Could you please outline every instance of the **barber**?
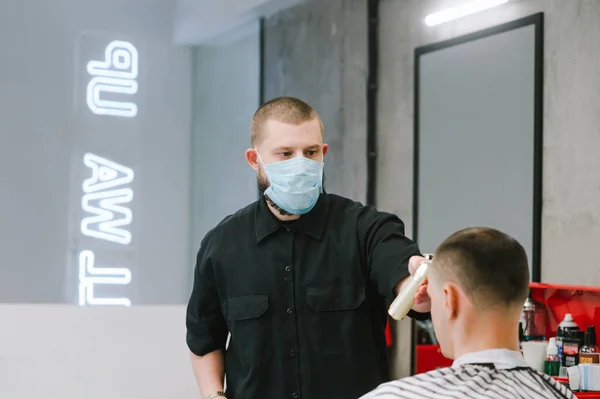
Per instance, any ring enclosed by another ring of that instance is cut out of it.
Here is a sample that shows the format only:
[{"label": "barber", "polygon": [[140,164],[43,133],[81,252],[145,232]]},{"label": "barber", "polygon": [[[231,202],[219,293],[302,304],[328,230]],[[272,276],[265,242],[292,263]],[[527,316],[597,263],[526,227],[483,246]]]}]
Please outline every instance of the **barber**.
[{"label": "barber", "polygon": [[[203,398],[267,399],[294,399],[357,398],[389,379],[385,334],[387,302],[392,300],[423,259],[417,245],[405,236],[403,223],[398,217],[323,191],[323,161],[329,147],[323,143],[323,125],[316,111],[303,101],[289,97],[280,97],[267,102],[256,111],[251,126],[252,147],[246,151],[246,161],[256,172],[261,198],[225,219],[205,236],[198,252],[193,289],[187,309],[187,344],[192,354],[192,364]],[[423,285],[415,297],[415,305],[408,316],[418,319],[429,319],[430,302]],[[228,333],[232,336],[226,349]]]}]

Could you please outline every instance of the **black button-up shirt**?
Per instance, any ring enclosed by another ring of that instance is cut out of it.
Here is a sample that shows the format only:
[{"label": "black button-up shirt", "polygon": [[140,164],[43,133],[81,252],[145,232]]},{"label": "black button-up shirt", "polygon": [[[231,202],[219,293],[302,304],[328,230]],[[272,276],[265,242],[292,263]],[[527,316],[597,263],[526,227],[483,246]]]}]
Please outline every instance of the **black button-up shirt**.
[{"label": "black button-up shirt", "polygon": [[[199,357],[218,349],[224,350],[228,398],[238,399],[268,398],[345,399],[357,398],[389,379],[385,330],[387,318],[386,300],[393,300],[395,285],[409,274],[408,261],[411,256],[420,254],[418,246],[404,236],[404,224],[398,217],[332,194],[322,194],[314,209],[293,222],[282,222],[276,219],[263,198],[226,218],[204,238],[198,253],[193,290],[187,310],[187,345]],[[411,313],[411,317],[427,318],[428,314]],[[228,332],[232,334],[229,346],[225,349]]]}]

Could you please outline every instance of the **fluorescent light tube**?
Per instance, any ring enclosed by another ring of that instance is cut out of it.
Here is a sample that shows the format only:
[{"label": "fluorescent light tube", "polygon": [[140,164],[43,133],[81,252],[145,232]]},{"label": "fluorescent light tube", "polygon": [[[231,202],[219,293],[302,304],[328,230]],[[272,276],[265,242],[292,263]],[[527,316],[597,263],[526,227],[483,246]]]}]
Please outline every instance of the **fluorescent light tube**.
[{"label": "fluorescent light tube", "polygon": [[428,15],[425,19],[425,24],[429,26],[434,26],[463,17],[479,12],[507,3],[510,0],[476,0],[474,1],[470,1],[461,5]]}]

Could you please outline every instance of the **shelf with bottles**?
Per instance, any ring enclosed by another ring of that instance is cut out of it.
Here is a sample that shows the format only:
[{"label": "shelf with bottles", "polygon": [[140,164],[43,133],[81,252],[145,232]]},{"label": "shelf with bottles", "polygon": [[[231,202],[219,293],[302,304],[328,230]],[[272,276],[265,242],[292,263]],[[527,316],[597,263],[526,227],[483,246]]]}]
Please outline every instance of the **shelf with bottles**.
[{"label": "shelf with bottles", "polygon": [[[574,286],[537,283],[530,283],[531,298],[545,308],[545,322],[543,331],[538,330],[537,334],[543,335],[542,340],[564,335],[571,338],[565,338],[561,349],[562,357],[568,353],[567,345],[569,341],[569,350],[579,349],[585,352],[587,346],[596,344],[594,332],[599,332],[600,322],[600,287]],[[567,315],[572,315],[566,318],[573,326],[577,326],[577,333],[565,332],[564,323],[559,334],[559,325],[564,321]],[[578,398],[589,398],[600,399],[600,392],[574,392]],[[575,353],[569,351],[570,357],[580,359],[583,352]],[[586,356],[587,362],[598,362],[598,357]],[[584,343],[584,347],[578,346]]]},{"label": "shelf with bottles", "polygon": [[588,326],[595,326],[597,332],[600,327],[600,287],[573,286],[538,283],[530,283],[531,297],[545,306],[547,312],[546,337],[551,337],[556,336],[558,326],[567,314],[571,314],[574,320],[581,329],[585,331]]}]

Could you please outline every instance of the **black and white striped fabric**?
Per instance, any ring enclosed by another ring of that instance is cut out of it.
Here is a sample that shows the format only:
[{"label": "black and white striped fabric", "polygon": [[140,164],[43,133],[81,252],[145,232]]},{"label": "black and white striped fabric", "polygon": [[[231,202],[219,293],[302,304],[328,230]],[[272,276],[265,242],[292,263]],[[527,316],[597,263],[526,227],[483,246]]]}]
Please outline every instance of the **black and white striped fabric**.
[{"label": "black and white striped fabric", "polygon": [[546,399],[550,398],[561,399],[575,399],[573,393],[566,387],[549,377],[534,370],[527,366],[520,353],[506,350],[492,350],[469,355],[455,362],[452,367],[444,368],[380,385],[377,389],[365,395],[360,399],[433,399],[443,398],[466,399]]}]

